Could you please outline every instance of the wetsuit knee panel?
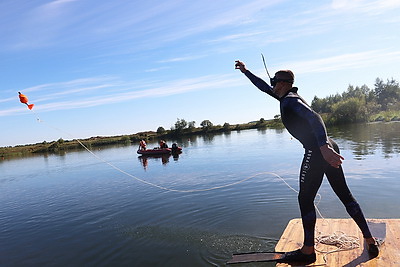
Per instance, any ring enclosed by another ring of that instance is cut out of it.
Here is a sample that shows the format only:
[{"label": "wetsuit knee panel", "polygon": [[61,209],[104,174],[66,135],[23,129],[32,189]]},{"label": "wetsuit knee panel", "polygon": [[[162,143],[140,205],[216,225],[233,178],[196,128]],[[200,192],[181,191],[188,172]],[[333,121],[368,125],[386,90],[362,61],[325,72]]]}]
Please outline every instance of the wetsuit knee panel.
[{"label": "wetsuit knee panel", "polygon": [[351,202],[345,204],[346,209],[349,214],[351,215],[355,215],[361,212],[361,209],[359,204],[355,201],[351,201]]}]

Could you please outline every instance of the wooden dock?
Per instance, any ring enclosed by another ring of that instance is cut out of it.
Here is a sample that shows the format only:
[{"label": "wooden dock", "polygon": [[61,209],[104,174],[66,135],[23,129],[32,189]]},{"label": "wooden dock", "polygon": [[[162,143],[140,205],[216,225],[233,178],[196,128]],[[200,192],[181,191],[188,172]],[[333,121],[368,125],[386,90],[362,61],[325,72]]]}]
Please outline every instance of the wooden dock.
[{"label": "wooden dock", "polygon": [[[340,267],[338,266],[351,267],[357,266],[366,267],[400,267],[400,219],[368,219],[368,222],[379,223],[386,223],[386,238],[384,243],[381,247],[379,256],[370,260],[362,234],[352,219],[318,219],[316,227],[316,237],[320,233],[326,235],[332,234],[337,231],[343,232],[348,236],[355,236],[359,238],[360,247],[352,250],[336,252],[326,255],[326,264],[325,266],[324,253],[316,252],[317,256],[317,261],[309,266],[319,266]],[[298,249],[302,246],[303,238],[303,232],[301,219],[292,219],[289,223],[276,246],[274,251],[290,251]],[[334,250],[337,247],[321,244],[317,246],[317,250],[328,251]],[[280,267],[296,266],[294,265],[279,263],[275,266]]]}]

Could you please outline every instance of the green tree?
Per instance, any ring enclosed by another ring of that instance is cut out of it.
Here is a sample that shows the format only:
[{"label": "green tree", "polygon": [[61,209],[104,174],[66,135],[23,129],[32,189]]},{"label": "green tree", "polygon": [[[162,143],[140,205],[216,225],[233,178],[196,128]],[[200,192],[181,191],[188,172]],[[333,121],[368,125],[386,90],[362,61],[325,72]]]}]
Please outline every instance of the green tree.
[{"label": "green tree", "polygon": [[316,96],[314,98],[311,104],[312,109],[316,111],[318,113],[331,113],[332,111],[332,105],[342,100],[342,96],[339,94],[335,94],[337,95],[331,95],[325,98],[323,98],[321,99]]},{"label": "green tree", "polygon": [[203,120],[200,125],[204,131],[208,131],[213,125],[211,121],[207,120]]},{"label": "green tree", "polygon": [[316,96],[315,96],[311,103],[311,105],[312,109],[319,113],[327,113],[330,111],[328,107],[329,107],[328,103],[329,104],[327,99],[325,98],[319,98]]},{"label": "green tree", "polygon": [[229,131],[230,129],[230,124],[226,122],[223,124],[223,127],[224,131]]},{"label": "green tree", "polygon": [[179,131],[180,131],[186,128],[187,127],[187,123],[186,120],[177,118],[177,122],[175,124],[175,129]]},{"label": "green tree", "polygon": [[400,90],[399,83],[392,78],[385,83],[382,79],[376,78],[375,87],[372,91],[367,85],[360,86],[362,87],[349,85],[346,91],[341,94],[331,95],[324,98],[319,98],[315,96],[312,102],[311,107],[325,118],[327,118],[327,122],[331,124],[339,123],[364,122],[371,120],[375,120],[383,116],[387,120],[396,119],[396,112],[400,110]]},{"label": "green tree", "polygon": [[398,103],[400,99],[400,90],[399,83],[393,79],[389,80],[388,79],[386,85],[381,79],[377,78],[375,84],[375,94],[377,101],[377,103],[381,106],[381,110],[385,111],[393,109],[394,107],[398,107]]},{"label": "green tree", "polygon": [[261,127],[265,127],[266,126],[266,122],[264,118],[262,118],[256,123],[256,127],[258,128]]},{"label": "green tree", "polygon": [[161,126],[157,128],[157,134],[161,135],[165,133],[167,131],[162,127]]},{"label": "green tree", "polygon": [[195,127],[195,121],[191,121],[189,122],[188,123],[188,128],[190,129],[194,129]]},{"label": "green tree", "polygon": [[366,106],[365,98],[359,98],[354,97],[341,101],[337,103],[332,106],[332,113],[329,118],[329,123],[338,124],[350,123],[359,122],[366,122],[368,119],[368,114]]},{"label": "green tree", "polygon": [[370,91],[372,91],[367,87],[369,86],[364,85],[360,87],[357,86],[355,87],[351,85],[350,84],[346,92],[342,93],[342,98],[345,99],[353,98],[354,97],[359,98],[366,97],[368,96]]},{"label": "green tree", "polygon": [[125,144],[130,144],[131,142],[129,136],[124,135],[124,136],[121,137],[121,142]]}]

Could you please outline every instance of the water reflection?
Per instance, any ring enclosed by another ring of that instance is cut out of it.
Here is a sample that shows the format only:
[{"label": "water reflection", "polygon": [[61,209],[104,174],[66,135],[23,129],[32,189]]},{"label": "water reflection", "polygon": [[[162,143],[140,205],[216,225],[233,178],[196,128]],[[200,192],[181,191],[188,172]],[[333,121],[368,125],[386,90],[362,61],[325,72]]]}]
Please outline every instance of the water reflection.
[{"label": "water reflection", "polygon": [[[202,135],[203,140],[205,144],[212,144],[214,142],[214,138],[216,135],[216,134],[211,133],[209,134]],[[222,135],[222,133],[219,133],[218,135]]]},{"label": "water reflection", "polygon": [[149,164],[149,161],[156,162],[160,161],[161,158],[161,161],[162,165],[165,165],[169,163],[171,156],[175,162],[176,161],[179,159],[179,154],[164,154],[160,155],[143,155],[138,157],[139,160],[145,171],[146,170]]},{"label": "water reflection", "polygon": [[[352,151],[355,159],[361,160],[371,155],[378,155],[382,154],[382,158],[390,158],[400,153],[400,122],[377,122],[379,123],[358,124],[344,125],[328,128],[328,132],[329,136],[336,140],[341,147]],[[250,130],[237,130],[237,131],[218,133],[210,133],[203,135],[186,136],[172,141],[185,148],[191,147],[194,148],[211,145],[218,146],[217,142],[234,138],[237,138],[237,134],[243,134]],[[82,152],[82,149],[70,149],[67,151],[60,151],[56,153],[38,153],[14,156],[12,157],[0,157],[0,164],[13,160],[23,158],[34,158],[41,157],[46,158],[50,156],[56,155],[61,158],[66,157],[68,153]],[[278,136],[287,133],[286,129],[281,128],[277,129],[265,128],[260,128],[256,130],[259,134],[264,135],[273,132]],[[154,159],[161,160],[162,164],[168,164],[171,155],[163,156],[150,156]],[[149,165],[149,156],[142,156],[138,158],[145,169]],[[123,147],[127,145],[109,145],[95,149],[99,151],[103,151],[110,148]]]},{"label": "water reflection", "polygon": [[356,159],[363,159],[369,155],[374,155],[381,152],[384,158],[390,158],[399,153],[400,151],[400,139],[399,135],[400,127],[400,122],[394,122],[386,123],[378,122],[380,123],[356,124],[329,128],[329,134],[335,139],[344,139],[345,142],[353,152]]},{"label": "water reflection", "polygon": [[[122,266],[130,264],[137,266],[223,266],[232,253],[248,251],[267,251],[273,249],[289,220],[299,212],[295,195],[282,181],[271,176],[254,176],[269,171],[278,173],[292,186],[297,187],[298,161],[303,149],[297,140],[290,141],[290,136],[286,130],[267,129],[258,130],[245,130],[213,135],[187,137],[173,141],[183,147],[183,154],[175,158],[171,155],[151,157],[136,155],[136,146],[96,149],[95,155],[132,174],[127,176],[119,174],[83,150],[61,156],[49,154],[44,156],[45,160],[35,157],[4,162],[0,167],[0,240],[4,245],[0,246],[1,266],[23,266],[28,262],[33,266],[53,265],[58,266],[97,266]],[[329,129],[330,135],[339,142],[343,152],[366,158],[362,162],[351,160],[346,162],[346,171],[355,194],[370,218],[398,218],[400,207],[398,170],[400,166],[398,153],[400,145],[399,131],[400,124],[358,125]],[[320,193],[324,195],[319,207],[325,216],[341,218],[347,216],[328,184],[323,182]],[[165,192],[131,178],[134,174],[138,178],[161,186],[180,190],[214,188],[250,177],[255,178],[233,186],[214,190],[189,193]],[[383,154],[393,158],[383,160]]]},{"label": "water reflection", "polygon": [[[384,158],[390,158],[400,153],[400,122],[379,122],[377,123],[359,124],[343,125],[329,128],[328,130],[329,136],[338,141],[339,145],[344,148],[351,151],[355,159],[362,160],[369,156],[376,155],[380,155]],[[192,146],[211,145],[215,143],[216,138],[219,136],[226,138],[230,138],[231,131],[230,133],[210,133],[206,135],[196,136],[192,136],[186,139],[177,140],[183,146],[188,147]],[[278,135],[283,134],[287,129],[279,129],[261,128],[256,131],[263,135],[273,131]]]},{"label": "water reflection", "polygon": [[[263,134],[266,134],[267,132],[267,130],[272,130],[269,128],[263,127],[265,128],[257,128],[257,131]],[[277,129],[273,129],[276,134],[280,134],[286,131],[286,129],[284,128],[275,128]]]}]

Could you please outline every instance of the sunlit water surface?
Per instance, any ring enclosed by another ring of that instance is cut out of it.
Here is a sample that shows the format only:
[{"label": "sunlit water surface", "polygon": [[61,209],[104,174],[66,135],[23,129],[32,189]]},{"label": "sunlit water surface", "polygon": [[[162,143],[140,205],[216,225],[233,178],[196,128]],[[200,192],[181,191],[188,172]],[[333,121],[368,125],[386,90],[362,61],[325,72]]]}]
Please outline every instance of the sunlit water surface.
[{"label": "sunlit water surface", "polygon": [[[223,266],[233,253],[272,250],[290,219],[299,217],[296,193],[275,175],[283,178],[294,189],[298,189],[298,170],[303,154],[303,147],[284,130],[261,130],[250,130],[210,136],[200,136],[176,141],[184,148],[179,157],[149,158],[139,158],[136,152],[137,145],[92,150],[95,154],[106,162],[101,161],[86,151],[0,161],[0,266]],[[329,129],[330,134],[338,143],[345,158],[344,168],[349,186],[361,205],[367,218],[398,218],[400,213],[399,180],[400,123],[383,123]],[[324,217],[348,218],[347,214],[325,180],[319,192],[322,198],[318,205]]]}]

